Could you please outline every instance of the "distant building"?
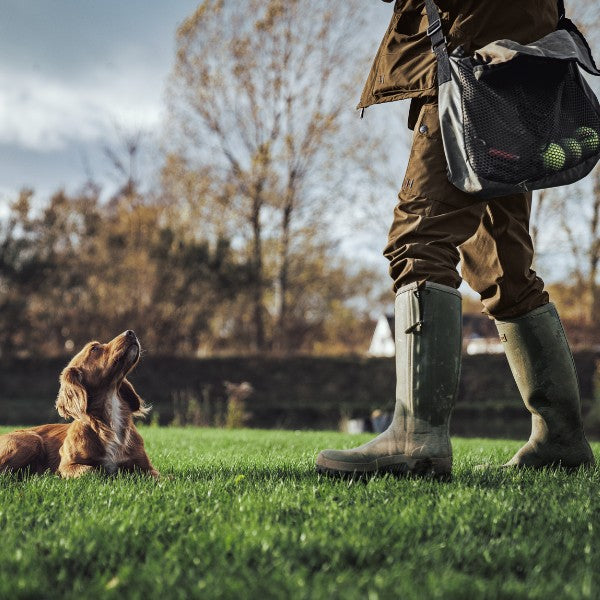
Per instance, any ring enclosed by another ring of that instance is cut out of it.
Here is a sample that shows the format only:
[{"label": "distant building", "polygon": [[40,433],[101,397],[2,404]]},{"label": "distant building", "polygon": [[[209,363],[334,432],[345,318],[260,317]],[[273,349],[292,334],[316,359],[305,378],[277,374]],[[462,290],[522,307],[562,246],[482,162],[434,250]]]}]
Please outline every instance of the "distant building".
[{"label": "distant building", "polygon": [[380,357],[392,357],[395,355],[394,332],[394,315],[381,315],[378,320],[373,334],[368,352],[368,355]]},{"label": "distant building", "polygon": [[[464,314],[462,319],[463,325],[463,351],[469,355],[478,354],[498,354],[504,352],[502,343],[499,339],[497,331],[493,321],[484,315],[470,314]],[[368,351],[369,356],[384,357],[391,357],[395,356],[394,331],[394,315],[382,315],[377,322]]]}]

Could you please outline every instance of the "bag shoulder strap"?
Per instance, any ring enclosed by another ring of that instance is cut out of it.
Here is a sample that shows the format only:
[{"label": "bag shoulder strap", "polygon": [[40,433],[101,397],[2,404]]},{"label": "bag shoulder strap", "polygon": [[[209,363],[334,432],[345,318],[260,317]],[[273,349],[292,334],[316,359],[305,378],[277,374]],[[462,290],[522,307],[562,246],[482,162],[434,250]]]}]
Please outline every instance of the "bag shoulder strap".
[{"label": "bag shoulder strap", "polygon": [[450,81],[451,77],[450,64],[447,46],[447,41],[443,31],[439,11],[433,0],[425,0],[428,23],[427,34],[430,40],[432,46],[432,50],[436,55],[438,70],[437,74],[438,80],[438,85]]}]

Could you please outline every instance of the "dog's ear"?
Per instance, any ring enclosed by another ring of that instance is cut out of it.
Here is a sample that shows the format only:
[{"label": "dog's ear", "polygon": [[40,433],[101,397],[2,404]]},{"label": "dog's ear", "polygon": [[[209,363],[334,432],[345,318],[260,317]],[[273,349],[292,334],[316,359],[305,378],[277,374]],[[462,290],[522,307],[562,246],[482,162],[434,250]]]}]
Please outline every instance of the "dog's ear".
[{"label": "dog's ear", "polygon": [[60,415],[64,418],[71,418],[76,419],[85,413],[87,409],[88,398],[86,390],[82,383],[82,373],[80,369],[76,367],[67,367],[62,372],[60,376],[60,387],[56,403],[56,407]]},{"label": "dog's ear", "polygon": [[130,382],[126,379],[123,379],[118,391],[120,398],[127,403],[131,410],[132,414],[139,416],[145,416],[149,410],[145,405],[142,399],[137,393]]}]

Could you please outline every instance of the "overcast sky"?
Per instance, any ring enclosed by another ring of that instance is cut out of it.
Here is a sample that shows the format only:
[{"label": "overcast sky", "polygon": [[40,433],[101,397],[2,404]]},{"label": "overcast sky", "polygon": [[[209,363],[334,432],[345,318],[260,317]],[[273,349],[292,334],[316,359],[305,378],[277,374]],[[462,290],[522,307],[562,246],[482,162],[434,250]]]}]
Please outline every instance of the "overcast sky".
[{"label": "overcast sky", "polygon": [[[159,134],[163,116],[165,82],[173,62],[175,32],[179,23],[194,10],[199,2],[187,0],[0,0],[1,11],[0,28],[0,201],[24,185],[32,186],[43,195],[61,186],[69,188],[82,184],[88,168],[101,182],[108,174],[108,166],[101,155],[104,144],[116,140],[116,128],[131,132],[140,129]],[[389,4],[370,2],[368,8],[373,24],[373,35],[375,40],[383,34],[391,10]]]},{"label": "overcast sky", "polygon": [[130,0],[117,2],[113,0],[0,0],[1,9],[0,30],[0,188],[4,195],[28,184],[43,193],[63,185],[70,189],[85,180],[86,164],[100,180],[107,174],[101,150],[105,143],[116,137],[116,128],[158,130],[162,119],[164,82],[172,64],[175,27],[197,4],[191,0],[164,1]]}]

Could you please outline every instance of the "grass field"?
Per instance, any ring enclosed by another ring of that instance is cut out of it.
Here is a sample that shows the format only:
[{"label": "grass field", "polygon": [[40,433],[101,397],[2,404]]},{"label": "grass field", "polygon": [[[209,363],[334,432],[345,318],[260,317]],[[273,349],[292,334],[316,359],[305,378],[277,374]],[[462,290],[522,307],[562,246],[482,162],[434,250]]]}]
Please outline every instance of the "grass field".
[{"label": "grass field", "polygon": [[[0,599],[9,598],[221,598],[574,598],[600,598],[600,469],[579,473],[478,471],[473,466],[484,461],[500,462],[520,446],[514,442],[455,439],[455,474],[451,483],[384,477],[364,482],[332,481],[314,473],[315,453],[322,447],[349,447],[369,437],[329,433],[143,428],[150,457],[166,477],[159,483],[135,476],[95,477],[64,481],[50,475],[19,480],[12,476],[0,476]],[[593,448],[599,457],[600,443]]]}]

